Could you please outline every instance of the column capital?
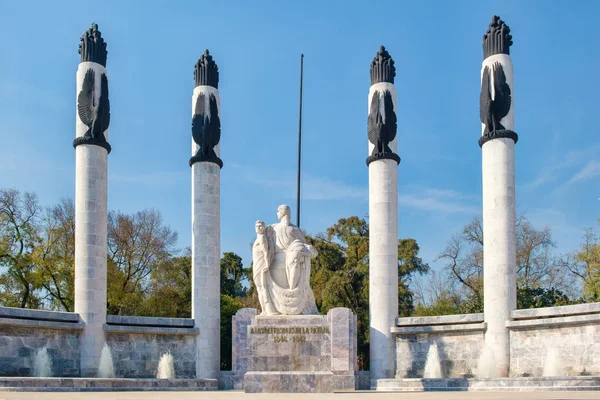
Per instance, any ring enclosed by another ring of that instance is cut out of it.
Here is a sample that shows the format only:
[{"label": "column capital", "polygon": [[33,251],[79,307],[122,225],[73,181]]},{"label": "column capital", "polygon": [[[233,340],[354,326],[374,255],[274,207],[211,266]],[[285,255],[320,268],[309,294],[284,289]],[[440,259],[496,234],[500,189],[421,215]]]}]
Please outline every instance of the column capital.
[{"label": "column capital", "polygon": [[203,85],[211,86],[218,90],[219,74],[218,67],[213,58],[209,53],[209,49],[206,49],[199,59],[195,65],[194,72],[195,87]]},{"label": "column capital", "polygon": [[494,15],[490,23],[486,32],[483,36],[483,47],[484,59],[496,54],[503,54],[510,55],[510,47],[513,43],[510,33],[510,29],[503,20],[501,20],[499,16]]},{"label": "column capital", "polygon": [[371,63],[370,68],[371,85],[382,82],[387,82],[393,84],[396,73],[394,62],[389,53],[383,45],[382,45]]},{"label": "column capital", "polygon": [[78,52],[81,55],[80,62],[94,62],[106,67],[107,55],[106,43],[102,37],[97,24],[92,23],[91,27],[85,31],[80,40]]}]

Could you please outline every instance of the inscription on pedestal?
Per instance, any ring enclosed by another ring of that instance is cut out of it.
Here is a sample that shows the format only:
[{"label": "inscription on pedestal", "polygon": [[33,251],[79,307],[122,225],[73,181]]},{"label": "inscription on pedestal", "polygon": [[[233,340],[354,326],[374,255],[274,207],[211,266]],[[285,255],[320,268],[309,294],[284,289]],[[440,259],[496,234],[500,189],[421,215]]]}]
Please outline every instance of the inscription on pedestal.
[{"label": "inscription on pedestal", "polygon": [[329,311],[328,315],[278,316],[260,316],[252,318],[251,324],[247,328],[247,340],[248,368],[244,378],[244,391],[249,392],[331,392],[335,390],[354,390],[354,377],[356,354],[356,317],[347,309],[338,308]]},{"label": "inscription on pedestal", "polygon": [[330,334],[329,326],[291,327],[263,326],[261,327],[250,327],[249,334],[254,335],[262,334],[271,335],[274,342],[305,342],[308,334]]}]

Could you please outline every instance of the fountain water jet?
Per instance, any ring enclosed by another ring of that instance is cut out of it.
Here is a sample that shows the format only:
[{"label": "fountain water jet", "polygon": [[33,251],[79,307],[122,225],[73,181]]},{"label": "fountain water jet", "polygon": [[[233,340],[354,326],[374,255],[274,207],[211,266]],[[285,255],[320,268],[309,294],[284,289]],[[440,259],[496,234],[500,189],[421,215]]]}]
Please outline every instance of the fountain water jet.
[{"label": "fountain water jet", "polygon": [[488,345],[484,345],[483,349],[478,361],[477,368],[477,378],[494,378],[498,376],[494,354],[492,350]]},{"label": "fountain water jet", "polygon": [[35,357],[33,365],[33,377],[52,377],[52,361],[47,350],[47,346],[45,346],[37,350]]},{"label": "fountain water jet", "polygon": [[438,349],[437,342],[433,342],[430,347],[427,356],[424,372],[424,378],[442,378],[441,364]]},{"label": "fountain water jet", "polygon": [[175,377],[174,360],[172,354],[168,352],[162,355],[159,361],[157,371],[157,375],[156,375],[158,379],[174,379]]},{"label": "fountain water jet", "polygon": [[109,345],[105,341],[101,354],[98,371],[98,378],[115,378],[114,367],[112,357]]},{"label": "fountain water jet", "polygon": [[557,376],[561,376],[560,353],[559,346],[551,342],[546,345],[546,356],[544,362],[543,371],[542,376],[549,377]]}]

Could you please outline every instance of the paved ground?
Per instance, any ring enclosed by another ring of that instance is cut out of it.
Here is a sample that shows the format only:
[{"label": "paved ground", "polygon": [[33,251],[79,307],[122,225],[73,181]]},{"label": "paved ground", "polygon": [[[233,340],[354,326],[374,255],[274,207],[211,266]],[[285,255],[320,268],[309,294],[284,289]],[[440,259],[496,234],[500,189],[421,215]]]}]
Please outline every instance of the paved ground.
[{"label": "paved ground", "polygon": [[502,393],[480,392],[438,392],[416,393],[397,393],[363,392],[327,394],[247,394],[237,391],[220,392],[109,392],[81,393],[73,392],[69,393],[13,392],[0,392],[0,400],[69,400],[82,399],[97,400],[101,399],[112,400],[141,400],[145,399],[186,400],[229,400],[238,399],[245,400],[268,399],[305,400],[303,399],[340,400],[390,400],[395,399],[402,400],[406,399],[413,400],[454,400],[462,399],[503,400],[529,399],[536,400],[551,400],[574,399],[596,400],[600,399],[600,392],[506,392]]}]

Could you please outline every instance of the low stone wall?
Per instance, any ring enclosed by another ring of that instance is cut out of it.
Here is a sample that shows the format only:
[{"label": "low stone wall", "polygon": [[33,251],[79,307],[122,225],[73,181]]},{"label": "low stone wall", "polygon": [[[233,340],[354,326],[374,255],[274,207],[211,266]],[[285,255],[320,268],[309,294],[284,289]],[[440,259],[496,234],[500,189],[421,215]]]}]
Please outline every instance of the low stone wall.
[{"label": "low stone wall", "polygon": [[14,308],[0,307],[0,376],[30,377],[33,373],[34,360],[39,349],[46,347],[52,366],[51,371],[53,376],[76,377],[80,375],[80,353],[79,336],[83,327],[78,314]]},{"label": "low stone wall", "polygon": [[396,327],[391,330],[396,336],[396,378],[412,378],[423,377],[425,365],[431,346],[436,343],[442,370],[443,377],[468,377],[473,376],[481,350],[483,346],[485,325],[483,321],[483,314],[464,314],[444,316],[398,318]]},{"label": "low stone wall", "polygon": [[590,303],[578,305],[533,309],[517,310],[512,313],[512,320],[507,323],[510,334],[511,345],[510,358],[510,376],[544,376],[544,367],[546,374],[565,376],[590,375],[600,375],[600,303]]},{"label": "low stone wall", "polygon": [[111,350],[116,376],[122,378],[155,378],[160,357],[169,351],[173,356],[176,378],[196,378],[195,361],[196,348],[195,339],[199,332],[198,328],[194,328],[194,323],[193,319],[113,316],[108,316],[104,327],[107,342]]}]

